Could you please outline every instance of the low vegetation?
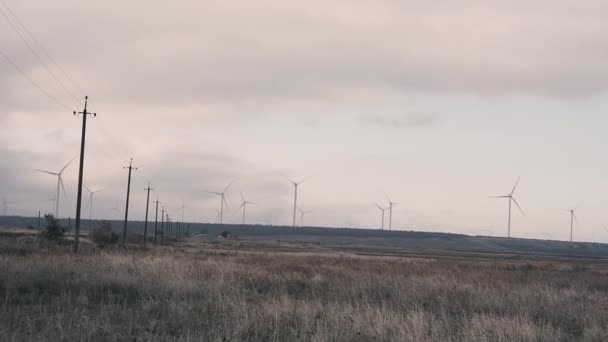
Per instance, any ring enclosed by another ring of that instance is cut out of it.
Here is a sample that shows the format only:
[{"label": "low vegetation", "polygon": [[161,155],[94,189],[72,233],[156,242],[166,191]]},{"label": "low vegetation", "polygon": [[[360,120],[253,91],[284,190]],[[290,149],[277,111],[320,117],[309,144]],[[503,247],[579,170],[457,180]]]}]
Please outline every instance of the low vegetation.
[{"label": "low vegetation", "polygon": [[584,266],[560,262],[509,263],[494,261],[463,261],[382,257],[368,257],[334,253],[249,252],[227,241],[212,245],[198,245],[139,248],[89,249],[79,256],[70,255],[68,246],[45,253],[22,254],[0,247],[0,340],[69,341],[435,341],[605,341],[608,334],[608,277],[604,264]]},{"label": "low vegetation", "polygon": [[51,214],[46,214],[45,216],[46,224],[42,232],[41,231],[41,236],[49,240],[55,241],[60,239],[64,236],[65,228],[61,226],[60,221]]},{"label": "low vegetation", "polygon": [[89,239],[94,243],[101,247],[117,244],[119,240],[119,236],[114,232],[110,223],[106,221],[101,221],[92,228],[89,232]]}]

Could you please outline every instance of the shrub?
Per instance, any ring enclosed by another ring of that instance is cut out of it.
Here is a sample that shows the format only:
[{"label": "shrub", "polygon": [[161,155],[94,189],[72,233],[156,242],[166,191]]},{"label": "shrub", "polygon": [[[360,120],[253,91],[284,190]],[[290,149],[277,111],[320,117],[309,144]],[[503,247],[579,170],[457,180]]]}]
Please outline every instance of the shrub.
[{"label": "shrub", "polygon": [[107,221],[102,221],[93,227],[89,233],[89,238],[96,244],[102,246],[115,244],[119,241],[119,236],[112,229],[111,224]]},{"label": "shrub", "polygon": [[45,214],[46,225],[44,229],[41,233],[42,237],[46,238],[46,239],[55,241],[62,238],[65,231],[65,229],[60,225],[60,221],[53,216],[55,215],[49,214]]}]

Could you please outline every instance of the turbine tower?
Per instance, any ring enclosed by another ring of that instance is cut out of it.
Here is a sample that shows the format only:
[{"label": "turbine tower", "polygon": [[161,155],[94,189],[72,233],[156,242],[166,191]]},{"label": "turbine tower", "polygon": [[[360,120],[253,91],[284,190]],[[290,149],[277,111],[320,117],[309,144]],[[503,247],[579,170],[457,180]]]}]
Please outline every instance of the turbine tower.
[{"label": "turbine tower", "polygon": [[570,242],[573,242],[573,231],[575,222],[577,222],[577,218],[575,212],[576,212],[576,208],[572,209],[567,211],[570,213]]},{"label": "turbine tower", "polygon": [[389,207],[387,208],[389,211],[389,230],[392,230],[392,215],[393,207],[397,206],[399,203],[392,202],[391,199],[386,196],[389,204]]},{"label": "turbine tower", "polygon": [[242,204],[241,204],[240,208],[244,209],[243,210],[242,222],[243,226],[245,224],[246,212],[246,208],[248,204],[254,205],[257,203],[246,201],[241,191]]},{"label": "turbine tower", "polygon": [[514,194],[517,188],[520,178],[518,178],[512,190],[509,194],[502,196],[493,196],[489,198],[506,198],[509,200],[508,209],[508,233],[507,235],[509,239],[511,236],[511,222],[512,204],[514,203],[517,207],[521,213],[521,214],[525,216],[524,212],[523,211],[516,200],[514,196]]},{"label": "turbine tower", "polygon": [[223,224],[223,215],[224,205],[228,206],[227,202],[225,198],[225,195],[228,190],[233,183],[234,182],[230,182],[225,188],[223,192],[209,192],[208,190],[208,193],[215,194],[219,196],[220,196],[220,210],[219,214],[220,224]]},{"label": "turbine tower", "polygon": [[54,172],[37,169],[33,169],[36,171],[49,174],[52,175],[57,176],[57,186],[55,200],[55,207],[54,214],[56,218],[59,218],[59,202],[61,189],[63,191],[64,195],[64,197],[66,192],[63,181],[62,176],[63,173],[76,157],[75,157],[67,163],[59,172]]},{"label": "turbine tower", "polygon": [[298,186],[304,182],[304,180],[298,182],[288,179],[294,186],[294,201],[293,210],[292,225],[295,229],[296,225],[296,220],[297,202],[298,190]]},{"label": "turbine tower", "polygon": [[384,230],[384,225],[385,213],[389,208],[390,207],[384,208],[382,207],[378,204],[374,202],[373,204],[380,210],[381,210],[382,214],[381,226],[381,230]]},{"label": "turbine tower", "polygon": [[90,190],[85,184],[85,188],[89,194],[89,218],[89,231],[92,227],[92,222],[93,204],[93,195],[97,193],[103,191],[103,189],[99,189],[94,191]]},{"label": "turbine tower", "polygon": [[298,208],[298,211],[300,211],[301,217],[301,226],[303,229],[304,225],[304,218],[305,214],[311,213],[313,211],[304,211],[300,208]]}]

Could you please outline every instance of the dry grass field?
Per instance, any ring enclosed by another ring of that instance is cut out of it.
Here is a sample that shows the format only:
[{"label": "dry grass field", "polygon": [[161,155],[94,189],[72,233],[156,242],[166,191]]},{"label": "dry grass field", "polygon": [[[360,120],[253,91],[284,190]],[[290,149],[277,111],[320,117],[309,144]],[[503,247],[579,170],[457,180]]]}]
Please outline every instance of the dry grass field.
[{"label": "dry grass field", "polygon": [[0,238],[0,341],[383,341],[608,341],[608,267],[600,262],[586,264],[545,260],[514,263],[505,261],[365,256],[341,252],[308,253],[270,250],[255,251],[255,245],[244,248],[228,243],[194,243],[162,247],[97,249],[87,245],[79,256],[70,255],[68,246],[37,245],[30,237],[11,238],[4,236]]}]

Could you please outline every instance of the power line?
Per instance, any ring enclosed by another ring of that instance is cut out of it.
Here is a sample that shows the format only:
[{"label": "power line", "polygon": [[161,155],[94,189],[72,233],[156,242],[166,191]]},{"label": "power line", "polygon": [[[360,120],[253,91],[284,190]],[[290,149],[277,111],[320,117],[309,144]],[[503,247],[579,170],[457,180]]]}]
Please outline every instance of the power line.
[{"label": "power line", "polygon": [[[19,29],[13,22],[3,9],[0,6],[0,14],[2,14],[9,24],[32,53],[38,60],[43,67],[60,86],[65,92],[75,100],[78,101],[78,99],[72,92],[67,89],[63,83],[47,65],[44,60],[36,50],[32,46],[27,40],[24,36]],[[1,2],[17,20],[18,24],[20,22],[9,7],[3,2]],[[25,28],[24,31],[29,32]]]},{"label": "power line", "polygon": [[39,90],[46,96],[58,105],[70,111],[71,109],[48,92],[37,83],[22,70],[15,62],[11,60],[9,56],[5,54],[1,49],[0,51],[0,55],[10,64],[23,76]]},{"label": "power line", "polygon": [[65,70],[50,54],[48,51],[25,25],[19,18],[3,0],[0,1],[6,8],[10,14],[14,17],[16,21],[24,30],[28,35],[41,49],[44,54],[61,72],[65,77],[71,84],[73,88],[84,94],[85,92],[81,86],[75,81],[73,79]]}]

